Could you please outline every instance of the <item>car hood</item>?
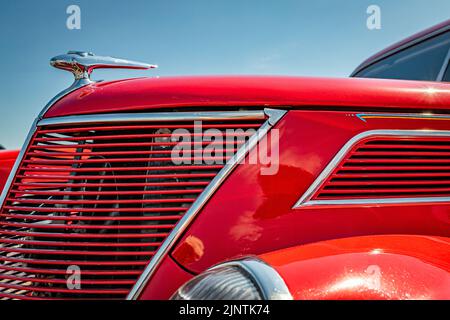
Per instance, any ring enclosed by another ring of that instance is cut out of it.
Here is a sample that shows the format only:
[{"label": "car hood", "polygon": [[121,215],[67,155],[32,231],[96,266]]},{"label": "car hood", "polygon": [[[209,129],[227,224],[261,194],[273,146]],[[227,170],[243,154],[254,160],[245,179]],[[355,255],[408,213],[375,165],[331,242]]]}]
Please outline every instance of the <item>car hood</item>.
[{"label": "car hood", "polygon": [[210,110],[231,107],[259,108],[263,107],[287,107],[301,109],[329,109],[340,110],[359,109],[367,111],[385,109],[405,109],[413,111],[427,111],[450,110],[450,85],[445,83],[353,78],[310,78],[304,77],[224,76],[219,77],[189,77],[143,78],[94,83],[79,89],[67,95],[58,101],[44,114],[45,118],[84,114],[131,112],[142,112],[158,110],[176,110],[194,108],[206,108]]}]

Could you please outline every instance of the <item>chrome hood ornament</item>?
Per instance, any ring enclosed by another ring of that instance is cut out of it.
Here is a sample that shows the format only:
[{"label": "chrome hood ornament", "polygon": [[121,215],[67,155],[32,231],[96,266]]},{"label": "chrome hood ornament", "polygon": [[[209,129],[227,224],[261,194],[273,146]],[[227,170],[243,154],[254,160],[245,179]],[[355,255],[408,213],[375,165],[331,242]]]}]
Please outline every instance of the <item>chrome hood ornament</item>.
[{"label": "chrome hood ornament", "polygon": [[78,86],[87,84],[92,82],[90,76],[93,70],[98,69],[105,69],[109,68],[122,69],[139,69],[143,70],[157,68],[157,66],[149,64],[103,56],[97,56],[94,54],[89,52],[75,51],[70,51],[66,54],[60,55],[54,57],[50,60],[50,64],[54,67],[60,69],[72,72],[75,78],[75,82]]},{"label": "chrome hood ornament", "polygon": [[70,51],[66,54],[53,57],[50,61],[51,65],[56,68],[72,72],[75,78],[75,80],[71,86],[59,93],[49,101],[37,118],[41,120],[47,110],[63,97],[72,92],[93,82],[90,78],[92,71],[96,69],[105,69],[109,68],[122,69],[139,69],[143,70],[157,68],[157,66],[133,61],[109,57],[97,56],[90,52],[74,51]]}]

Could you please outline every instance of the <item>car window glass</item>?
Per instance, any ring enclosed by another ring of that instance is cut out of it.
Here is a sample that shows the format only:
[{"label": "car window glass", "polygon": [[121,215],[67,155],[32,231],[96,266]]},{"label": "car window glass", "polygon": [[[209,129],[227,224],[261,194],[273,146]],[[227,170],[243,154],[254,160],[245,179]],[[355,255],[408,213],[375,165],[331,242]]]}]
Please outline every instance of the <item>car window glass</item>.
[{"label": "car window glass", "polygon": [[376,63],[359,72],[355,77],[395,79],[435,81],[441,69],[450,47],[450,31],[403,50]]}]

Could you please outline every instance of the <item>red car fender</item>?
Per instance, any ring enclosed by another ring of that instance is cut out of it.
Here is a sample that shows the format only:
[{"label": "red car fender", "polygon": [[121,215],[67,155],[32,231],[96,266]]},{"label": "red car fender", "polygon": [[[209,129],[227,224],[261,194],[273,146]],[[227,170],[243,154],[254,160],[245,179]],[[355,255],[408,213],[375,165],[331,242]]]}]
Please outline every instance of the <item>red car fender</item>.
[{"label": "red car fender", "polygon": [[1,150],[0,153],[0,192],[2,191],[5,184],[7,180],[11,170],[19,153],[19,150]]},{"label": "red car fender", "polygon": [[396,235],[370,236],[349,238],[326,241],[295,247],[261,255],[260,257],[277,271],[284,280],[294,299],[450,299],[450,238],[426,236]]}]

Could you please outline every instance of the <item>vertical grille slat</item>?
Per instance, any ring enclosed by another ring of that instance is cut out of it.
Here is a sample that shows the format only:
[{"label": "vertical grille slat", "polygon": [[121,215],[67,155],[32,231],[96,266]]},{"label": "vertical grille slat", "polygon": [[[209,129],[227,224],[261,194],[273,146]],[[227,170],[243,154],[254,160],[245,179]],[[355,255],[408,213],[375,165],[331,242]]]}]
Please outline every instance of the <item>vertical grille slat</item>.
[{"label": "vertical grille slat", "polygon": [[[119,299],[125,297],[165,239],[203,191],[231,158],[266,120],[259,116],[252,119],[247,117],[216,120],[212,118],[202,122],[202,132],[195,131],[194,121],[141,121],[45,125],[37,127],[13,179],[0,212],[0,299]],[[187,158],[171,154],[175,147],[193,147],[195,139],[203,136],[212,137],[207,129],[215,129],[229,139],[195,142],[203,148],[214,145],[214,153],[208,156],[199,156],[194,152]],[[66,284],[71,274],[67,269],[75,265],[80,269],[80,288],[70,289]],[[171,132],[176,129],[188,130],[181,137],[191,142],[174,141]],[[243,130],[234,133],[229,130]]]}]

